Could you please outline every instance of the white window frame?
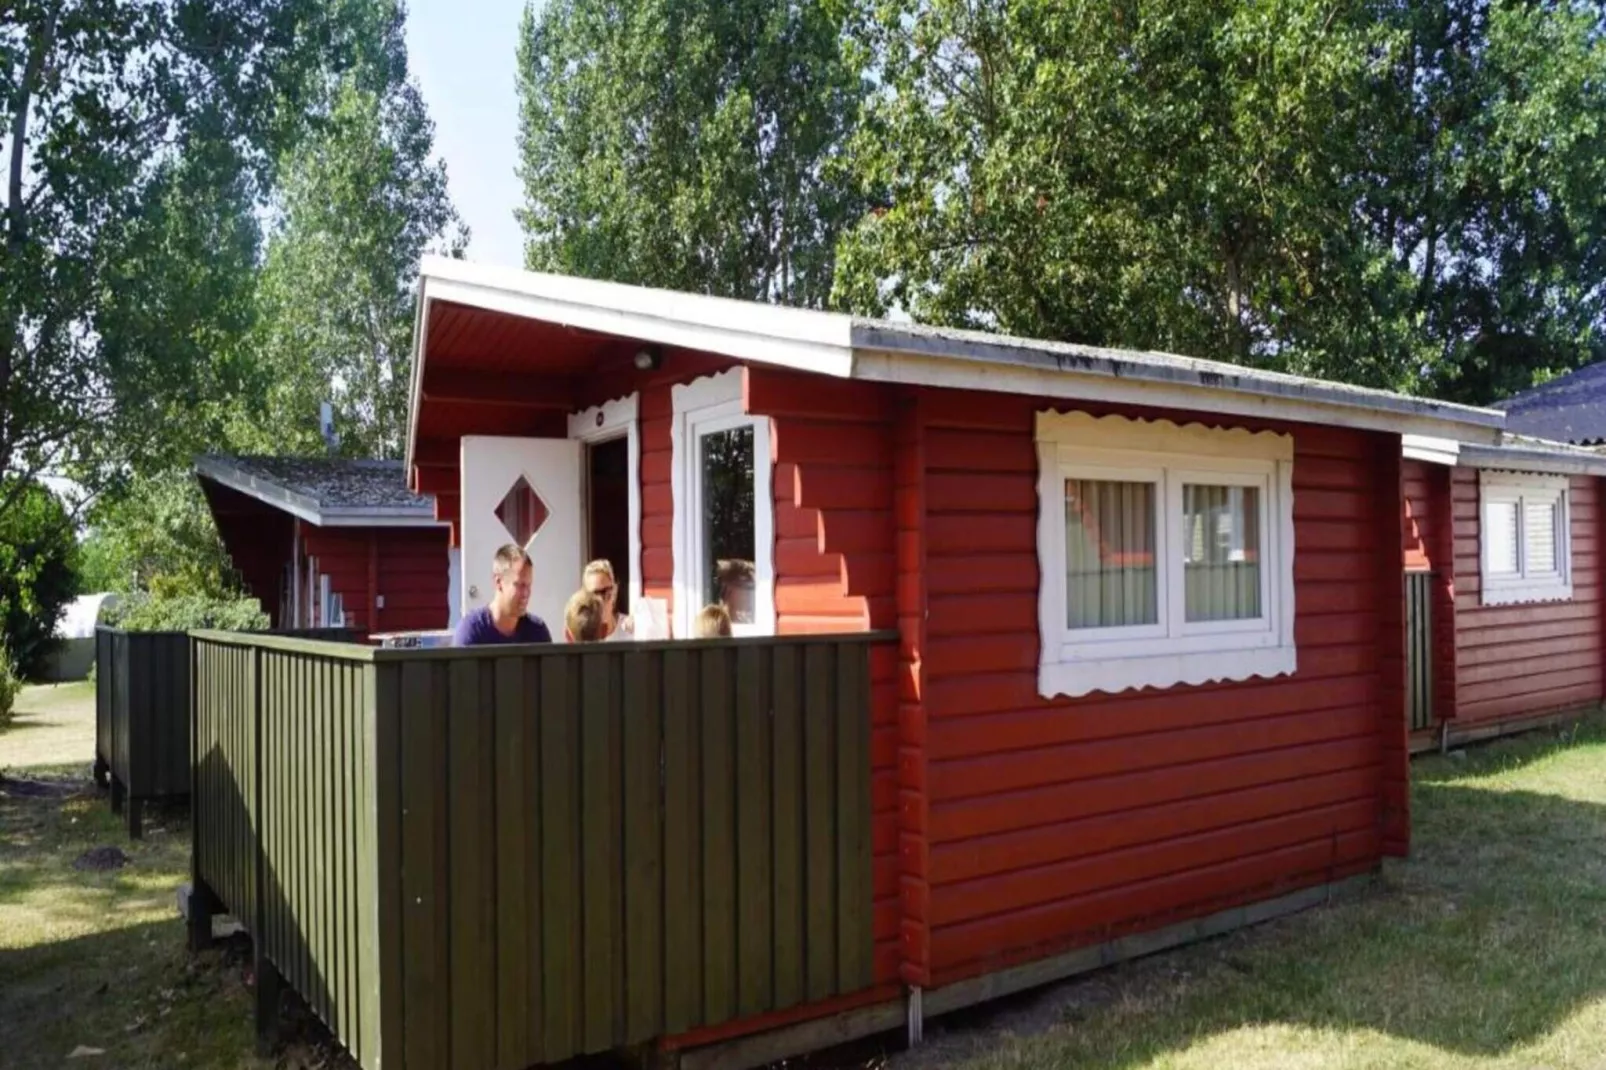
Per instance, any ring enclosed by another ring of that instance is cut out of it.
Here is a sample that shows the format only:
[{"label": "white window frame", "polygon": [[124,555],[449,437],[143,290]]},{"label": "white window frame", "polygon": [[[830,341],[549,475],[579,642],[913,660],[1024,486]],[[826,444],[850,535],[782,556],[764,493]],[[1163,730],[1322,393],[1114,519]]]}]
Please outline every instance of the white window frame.
[{"label": "white window frame", "polygon": [[[1564,476],[1501,471],[1481,470],[1479,474],[1479,552],[1481,605],[1502,605],[1550,601],[1570,601],[1573,596],[1570,524],[1570,479]],[[1497,502],[1515,504],[1518,520],[1517,543],[1518,570],[1516,574],[1495,574],[1489,565],[1488,506]],[[1531,573],[1528,568],[1528,551],[1526,537],[1526,511],[1529,503],[1553,505],[1556,509],[1556,570],[1546,573]]]},{"label": "white window frame", "polygon": [[[628,603],[632,613],[636,613],[643,597],[641,570],[642,565],[639,421],[639,392],[570,415],[568,421],[568,438],[590,446],[621,438],[626,439],[628,496],[627,513],[629,566]],[[589,496],[589,464],[581,468],[585,525],[582,530],[587,543],[591,543]]]},{"label": "white window frame", "polygon": [[675,635],[692,637],[704,590],[703,502],[697,446],[703,435],[751,426],[754,444],[755,573],[754,622],[732,625],[733,635],[774,635],[777,627],[774,591],[774,505],[772,487],[771,427],[769,418],[747,414],[743,399],[743,368],[737,367],[672,387],[671,468],[673,509],[672,542]]},{"label": "white window frame", "polygon": [[[1294,443],[1290,435],[1107,416],[1046,411],[1037,414],[1035,432],[1039,466],[1039,691],[1045,698],[1290,674],[1296,671],[1292,468]],[[1067,627],[1065,481],[1078,478],[1156,483],[1158,624],[1098,629],[1072,629]],[[1257,487],[1260,499],[1262,616],[1251,620],[1186,622],[1181,518],[1183,483]]]}]

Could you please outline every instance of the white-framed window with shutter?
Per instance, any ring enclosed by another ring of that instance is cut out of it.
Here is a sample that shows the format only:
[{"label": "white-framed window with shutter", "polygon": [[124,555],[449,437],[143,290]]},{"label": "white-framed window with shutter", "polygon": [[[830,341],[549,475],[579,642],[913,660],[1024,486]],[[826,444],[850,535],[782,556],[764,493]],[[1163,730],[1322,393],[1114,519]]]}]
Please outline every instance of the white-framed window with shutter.
[{"label": "white-framed window with shutter", "polygon": [[1292,440],[1288,435],[1046,411],[1037,416],[1036,439],[1039,459],[1040,693],[1049,696],[1277,675],[1295,670],[1292,493]]},{"label": "white-framed window with shutter", "polygon": [[1570,600],[1572,596],[1568,477],[1485,470],[1480,472],[1480,572],[1482,604],[1490,605]]}]

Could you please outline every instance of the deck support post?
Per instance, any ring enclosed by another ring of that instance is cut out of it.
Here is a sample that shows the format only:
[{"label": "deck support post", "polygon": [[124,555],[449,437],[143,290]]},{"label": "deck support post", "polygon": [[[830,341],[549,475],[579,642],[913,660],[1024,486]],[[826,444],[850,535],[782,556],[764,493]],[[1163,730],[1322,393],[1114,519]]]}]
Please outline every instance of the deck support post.
[{"label": "deck support post", "polygon": [[1440,740],[1439,747],[1441,756],[1446,755],[1448,751],[1449,727],[1448,720],[1440,720]]},{"label": "deck support post", "polygon": [[907,1006],[907,1047],[911,1049],[919,1046],[923,1041],[923,989],[919,986],[911,986],[908,991]]},{"label": "deck support post", "polygon": [[144,799],[136,797],[126,799],[126,818],[129,837],[136,840],[141,839],[143,835],[143,809]]},{"label": "deck support post", "polygon": [[255,990],[254,1004],[256,1033],[256,1049],[259,1057],[268,1058],[275,1054],[279,1037],[279,1010],[284,983],[282,976],[261,950],[260,935],[253,933],[253,971]]},{"label": "deck support post", "polygon": [[112,813],[120,815],[124,812],[124,804],[126,796],[126,787],[114,772],[111,778],[111,788],[110,801]]},{"label": "deck support post", "polygon": [[104,758],[97,753],[94,761],[92,775],[96,786],[103,790],[109,786],[109,767]]}]

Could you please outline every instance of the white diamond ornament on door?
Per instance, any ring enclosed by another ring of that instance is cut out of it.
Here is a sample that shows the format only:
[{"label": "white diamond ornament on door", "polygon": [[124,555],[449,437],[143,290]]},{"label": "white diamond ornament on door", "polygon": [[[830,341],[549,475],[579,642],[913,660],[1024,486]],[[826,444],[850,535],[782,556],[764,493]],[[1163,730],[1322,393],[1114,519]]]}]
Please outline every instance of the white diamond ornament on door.
[{"label": "white diamond ornament on door", "polygon": [[554,634],[561,634],[563,610],[568,598],[579,585],[583,551],[582,456],[580,443],[564,439],[540,439],[497,436],[464,436],[461,441],[463,612],[468,613],[489,604],[493,595],[492,566],[496,550],[510,542],[523,547],[532,560],[532,591],[528,611],[545,621]]}]

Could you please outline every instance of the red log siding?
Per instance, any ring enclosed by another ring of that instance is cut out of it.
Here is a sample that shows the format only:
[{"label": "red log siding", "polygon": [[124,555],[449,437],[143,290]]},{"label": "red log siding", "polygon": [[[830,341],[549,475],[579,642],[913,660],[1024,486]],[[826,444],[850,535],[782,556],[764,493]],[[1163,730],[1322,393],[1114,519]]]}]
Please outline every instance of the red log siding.
[{"label": "red log siding", "polygon": [[1049,701],[1037,695],[1036,466],[1032,399],[928,391],[921,396],[926,610],[921,703],[928,737],[930,964],[934,984],[1050,953],[1367,869],[1401,836],[1400,794],[1405,773],[1400,643],[1386,640],[1400,613],[1399,475],[1396,437],[1317,427],[1273,427],[1294,433],[1298,673],[1290,677]]},{"label": "red log siding", "polygon": [[1408,570],[1424,570],[1433,568],[1437,515],[1433,489],[1433,469],[1439,467],[1415,460],[1403,460],[1402,465],[1403,495],[1402,528],[1404,559],[1404,568]]},{"label": "red log siding", "polygon": [[1402,508],[1404,570],[1430,570],[1434,572],[1432,612],[1432,680],[1434,717],[1441,721],[1457,716],[1456,581],[1453,526],[1450,507],[1451,467],[1406,458],[1402,463]]},{"label": "red log siding", "polygon": [[[447,535],[445,528],[319,528],[302,522],[303,556],[316,558],[318,571],[331,577],[331,588],[342,596],[345,609],[352,614],[354,626],[374,633],[444,628],[449,617],[448,590],[449,561]],[[383,596],[385,607],[373,613],[373,595]]]},{"label": "red log siding", "polygon": [[1404,644],[1406,610],[1402,575],[1404,551],[1390,536],[1397,531],[1397,519],[1392,504],[1401,500],[1404,484],[1399,438],[1395,436],[1372,436],[1369,441],[1376,486],[1391,493],[1377,500],[1385,505],[1375,510],[1378,544],[1373,581],[1380,597],[1375,644],[1380,676],[1380,701],[1374,715],[1383,748],[1382,827],[1384,854],[1403,858],[1408,852],[1410,832],[1409,721],[1407,714],[1407,668]]},{"label": "red log siding", "polygon": [[1596,478],[1572,477],[1570,488],[1573,591],[1572,601],[1493,606],[1481,605],[1479,480],[1476,470],[1456,468],[1453,477],[1454,557],[1456,581],[1457,722],[1472,724],[1539,715],[1599,702],[1603,695],[1601,578],[1598,558],[1601,502]]}]

